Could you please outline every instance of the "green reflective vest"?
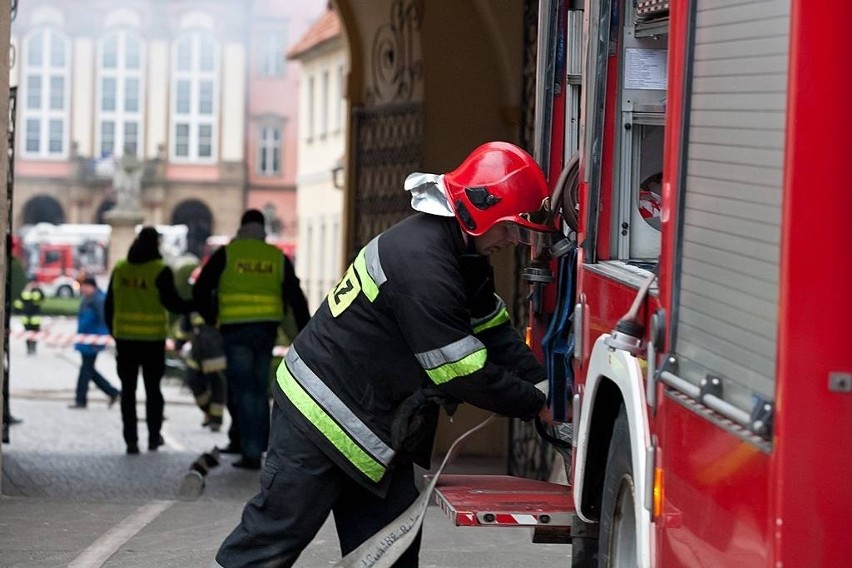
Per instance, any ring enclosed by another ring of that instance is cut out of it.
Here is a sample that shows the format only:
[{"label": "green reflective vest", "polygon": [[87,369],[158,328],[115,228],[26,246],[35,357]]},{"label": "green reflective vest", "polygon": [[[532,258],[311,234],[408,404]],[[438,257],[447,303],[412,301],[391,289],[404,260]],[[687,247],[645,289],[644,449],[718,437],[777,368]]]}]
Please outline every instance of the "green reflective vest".
[{"label": "green reflective vest", "polygon": [[114,303],[113,334],[116,339],[137,340],[163,340],[167,337],[168,323],[168,315],[159,298],[159,292],[154,282],[164,267],[164,261],[157,259],[141,264],[132,264],[123,259],[116,264],[113,274],[112,283]]},{"label": "green reflective vest", "polygon": [[226,260],[225,267],[220,277],[218,291],[219,323],[224,324],[245,323],[270,321],[281,322],[283,317],[282,285],[284,264],[283,254],[278,248],[255,239],[236,239],[227,244],[225,252]]}]

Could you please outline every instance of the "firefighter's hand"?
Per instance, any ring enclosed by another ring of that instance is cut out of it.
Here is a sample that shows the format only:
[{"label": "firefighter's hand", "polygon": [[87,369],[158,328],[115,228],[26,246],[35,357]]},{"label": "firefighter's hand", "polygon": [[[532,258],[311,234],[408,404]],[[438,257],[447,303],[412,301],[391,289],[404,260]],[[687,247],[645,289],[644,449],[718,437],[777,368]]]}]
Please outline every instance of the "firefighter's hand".
[{"label": "firefighter's hand", "polygon": [[545,403],[540,410],[538,414],[538,417],[541,422],[546,425],[550,425],[554,424],[554,422],[552,414],[551,409],[548,404]]}]

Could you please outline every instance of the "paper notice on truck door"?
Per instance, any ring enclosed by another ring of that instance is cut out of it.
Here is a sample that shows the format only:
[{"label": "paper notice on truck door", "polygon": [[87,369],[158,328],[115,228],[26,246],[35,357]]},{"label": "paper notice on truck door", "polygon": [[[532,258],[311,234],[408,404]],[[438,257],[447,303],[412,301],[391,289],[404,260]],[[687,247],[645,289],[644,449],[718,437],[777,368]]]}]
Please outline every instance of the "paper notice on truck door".
[{"label": "paper notice on truck door", "polygon": [[650,49],[628,48],[625,55],[624,72],[624,88],[629,89],[652,90],[665,90],[667,82],[667,49]]}]

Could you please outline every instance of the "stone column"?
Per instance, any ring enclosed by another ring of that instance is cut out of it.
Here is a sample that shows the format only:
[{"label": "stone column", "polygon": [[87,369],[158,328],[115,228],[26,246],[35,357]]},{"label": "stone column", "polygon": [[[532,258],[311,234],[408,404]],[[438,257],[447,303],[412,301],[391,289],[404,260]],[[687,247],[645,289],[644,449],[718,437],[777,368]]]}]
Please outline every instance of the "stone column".
[{"label": "stone column", "polygon": [[144,216],[141,211],[140,206],[141,176],[143,172],[142,163],[138,158],[126,152],[124,156],[116,161],[115,172],[113,178],[113,185],[116,191],[117,199],[116,207],[104,214],[105,221],[112,226],[108,255],[108,269],[110,273],[118,260],[125,258],[130,247],[136,236],[136,226],[144,222]]},{"label": "stone column", "polygon": [[104,214],[105,221],[112,227],[109,244],[107,266],[110,273],[118,260],[125,258],[130,246],[135,239],[136,235],[135,227],[143,222],[144,219],[141,213],[136,212],[122,211],[112,209]]}]

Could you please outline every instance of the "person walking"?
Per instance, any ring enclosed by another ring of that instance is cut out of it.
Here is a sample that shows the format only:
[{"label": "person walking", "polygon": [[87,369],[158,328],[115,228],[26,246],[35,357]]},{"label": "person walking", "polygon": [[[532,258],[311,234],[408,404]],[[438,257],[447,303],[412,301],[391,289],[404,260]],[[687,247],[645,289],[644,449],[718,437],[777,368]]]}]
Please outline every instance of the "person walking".
[{"label": "person walking", "polygon": [[35,355],[38,339],[34,334],[40,331],[42,321],[41,306],[44,300],[44,295],[38,284],[35,280],[31,280],[26,285],[18,298],[14,301],[13,306],[21,315],[20,318],[25,330],[32,333],[27,335],[26,341],[27,355]]},{"label": "person walking", "polygon": [[[509,417],[552,421],[545,395],[534,385],[546,379],[546,373],[511,324],[505,304],[496,296],[490,254],[517,243],[525,230],[550,231],[549,193],[543,174],[533,158],[515,145],[492,141],[474,150],[456,170],[442,175],[414,173],[405,181],[416,213],[374,238],[365,246],[292,345],[278,369],[273,391],[272,434],[258,493],[244,506],[241,521],[220,546],[213,565],[228,567],[255,565],[291,567],[333,511],[342,554],[346,555],[407,509],[417,499],[413,463],[429,468],[440,403],[451,409],[461,401]],[[398,567],[417,567],[421,535],[394,565]]]},{"label": "person walking", "polygon": [[193,298],[198,311],[209,325],[219,325],[225,345],[228,389],[228,407],[232,420],[229,436],[231,442],[224,452],[239,452],[242,456],[232,464],[239,468],[260,469],[262,453],[267,449],[269,434],[269,382],[272,351],[286,310],[291,310],[298,329],[303,329],[310,317],[308,306],[292,263],[280,249],[265,242],[265,218],[258,209],[249,209],[243,214],[236,237],[228,244],[214,252],[205,264],[193,288]]},{"label": "person walking", "polygon": [[91,381],[108,396],[108,408],[113,406],[120,397],[120,391],[114,386],[94,367],[98,353],[104,350],[109,333],[104,314],[105,293],[99,289],[94,278],[86,277],[80,283],[80,289],[82,297],[78,314],[78,326],[77,330],[78,338],[75,348],[81,355],[82,360],[77,382],[75,401],[69,408],[76,409],[85,409],[87,405],[87,398],[88,388]]},{"label": "person walking", "polygon": [[200,314],[194,312],[187,317],[181,319],[181,333],[190,338],[181,350],[186,366],[186,383],[193,394],[197,405],[204,415],[202,427],[208,427],[216,433],[221,429],[227,397],[226,391],[227,383],[225,375],[226,361],[224,342],[218,329],[207,324]]},{"label": "person walking", "polygon": [[181,314],[191,312],[191,303],[183,299],[176,290],[172,270],[164,264],[159,249],[159,235],[154,227],[143,227],[130,247],[126,258],[116,264],[111,276],[105,304],[106,319],[111,335],[115,338],[117,371],[122,385],[121,406],[124,438],[128,454],[139,454],[137,425],[136,394],[140,367],[146,395],[146,418],[148,433],[148,451],[155,451],[164,443],[161,433],[164,405],[160,384],[165,368],[165,342],[168,326],[168,311]]}]

